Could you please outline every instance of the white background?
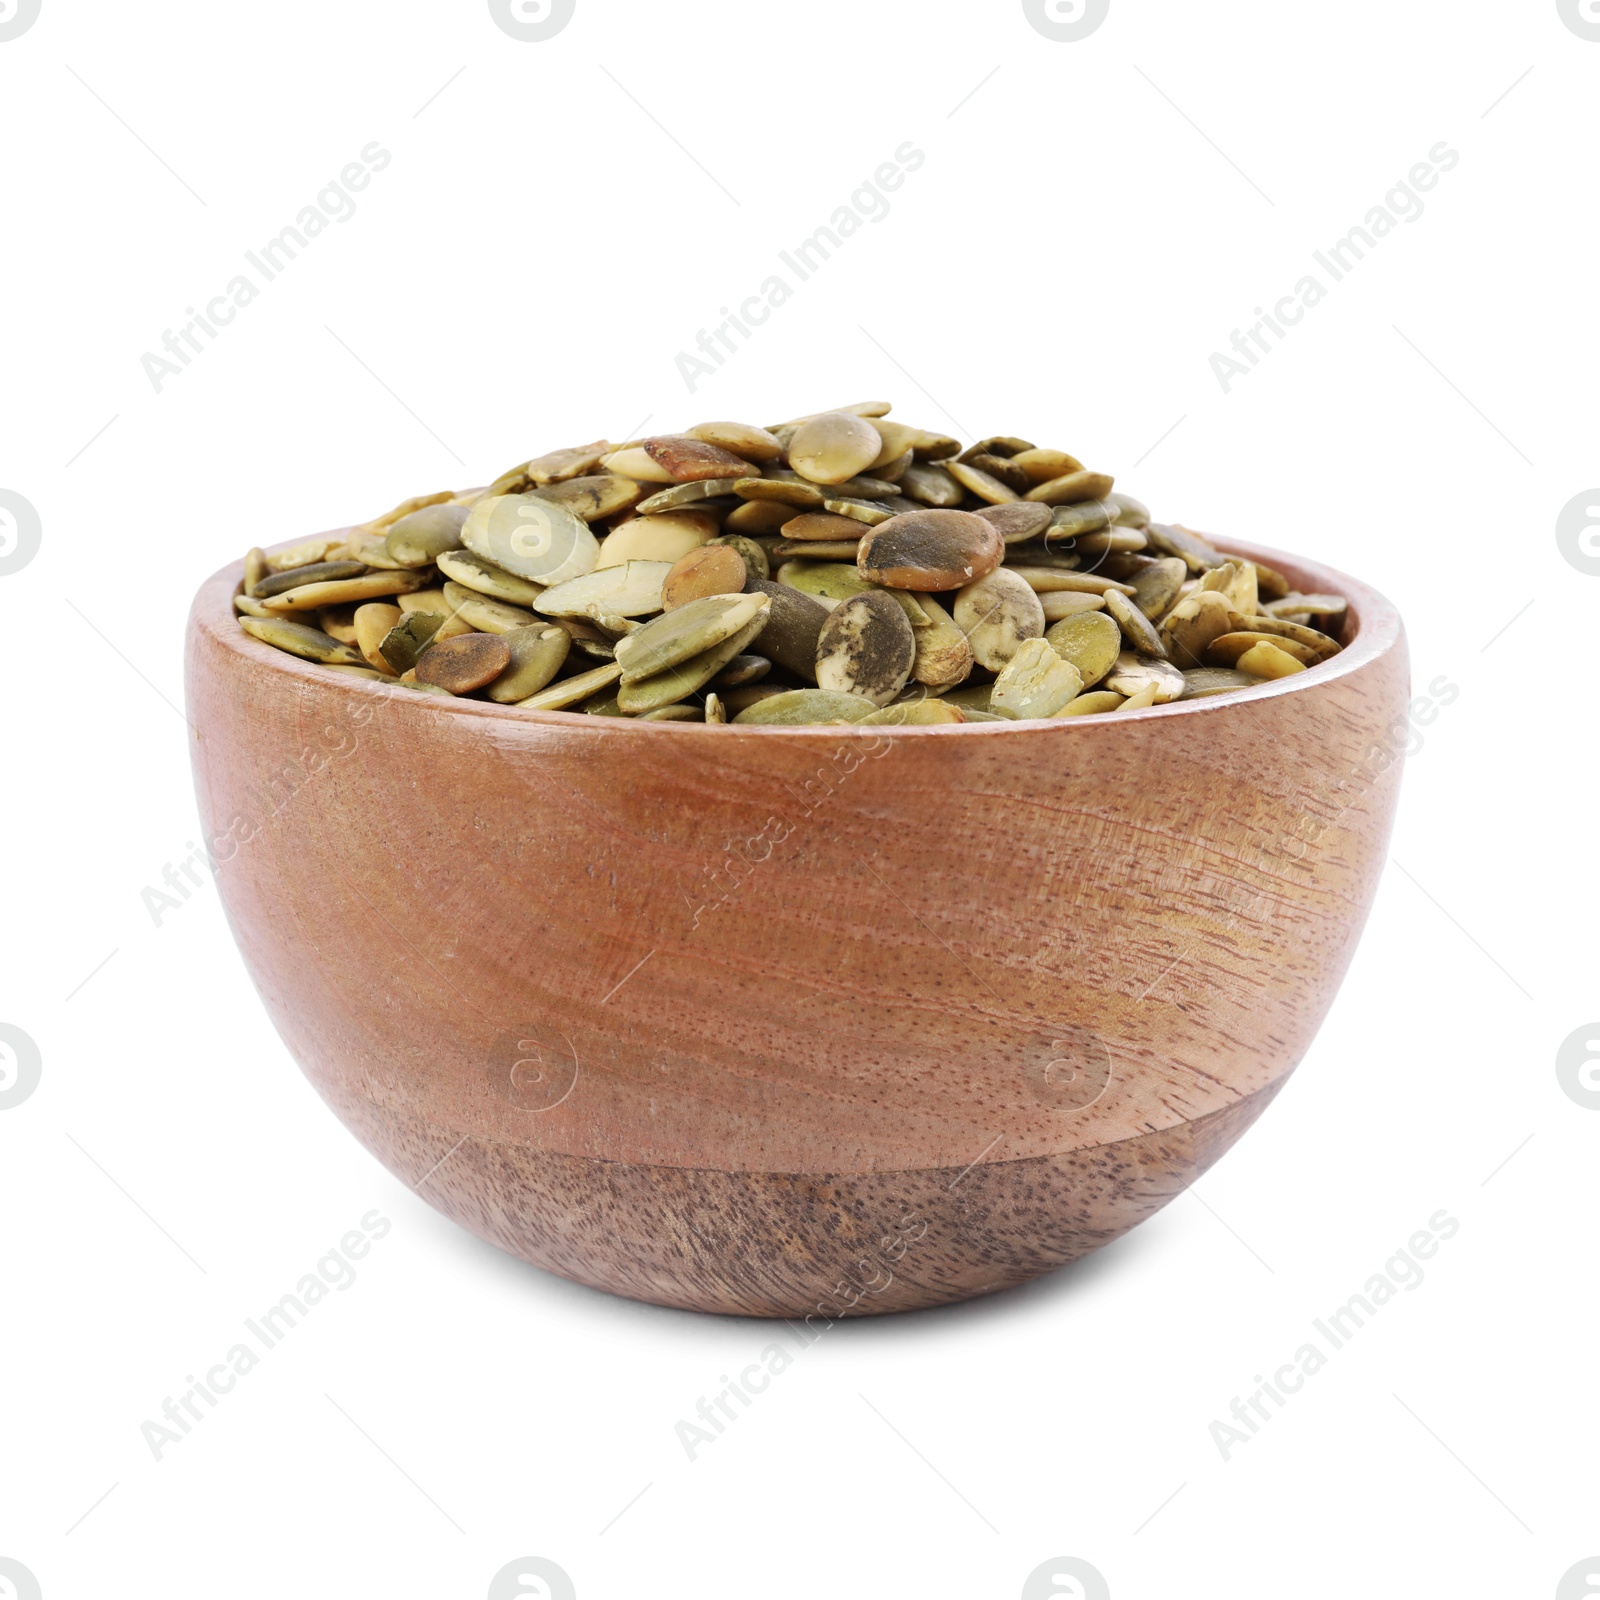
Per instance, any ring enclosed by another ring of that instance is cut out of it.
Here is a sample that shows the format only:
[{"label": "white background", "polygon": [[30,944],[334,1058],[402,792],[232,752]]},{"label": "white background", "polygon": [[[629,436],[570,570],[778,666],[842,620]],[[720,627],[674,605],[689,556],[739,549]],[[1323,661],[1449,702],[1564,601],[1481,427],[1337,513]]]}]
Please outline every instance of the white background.
[{"label": "white background", "polygon": [[[1560,556],[1558,512],[1596,481],[1594,103],[1600,56],[1545,0],[1509,5],[1120,0],[1090,39],[1052,43],[1012,4],[669,5],[587,0],[554,40],[519,44],[476,5],[45,3],[35,26],[1,48],[0,483],[38,508],[41,553],[0,583],[5,648],[7,901],[0,1019],[38,1042],[41,1086],[0,1118],[0,1555],[27,1565],[45,1596],[480,1596],[513,1557],[557,1561],[583,1597],[1011,1596],[1051,1556],[1092,1562],[1115,1597],[1555,1596],[1563,1572],[1597,1552],[1592,1221],[1598,1115],[1561,1091],[1556,1048],[1599,1011],[1590,934],[1595,581]],[[1173,520],[1302,552],[1376,582],[1405,614],[1419,694],[1441,677],[1459,692],[1419,727],[1389,868],[1357,960],[1316,1046],[1263,1122],[1195,1190],[1098,1258],[986,1303],[835,1328],[692,1463],[673,1427],[772,1339],[763,1324],[659,1311],[570,1286],[466,1237],[373,1161],[324,1109],[269,1027],[209,885],[156,926],[140,897],[198,838],[181,707],[181,635],[193,587],[244,549],[373,515],[405,494],[481,482],[537,450],[726,416],[764,422],[881,393],[904,419],[964,435],[1011,432],[1072,450]],[[349,1290],[334,1294],[158,1464],[139,1428],[373,1207],[393,1222]],[[1460,1232],[1262,1432],[1225,1462],[1207,1430],[1442,1207]],[[869,223],[692,396],[674,360],[909,139],[927,158]],[[158,394],[140,362],[374,139],[393,161],[314,244]],[[1207,363],[1444,140],[1460,162],[1286,340],[1225,395]]]}]

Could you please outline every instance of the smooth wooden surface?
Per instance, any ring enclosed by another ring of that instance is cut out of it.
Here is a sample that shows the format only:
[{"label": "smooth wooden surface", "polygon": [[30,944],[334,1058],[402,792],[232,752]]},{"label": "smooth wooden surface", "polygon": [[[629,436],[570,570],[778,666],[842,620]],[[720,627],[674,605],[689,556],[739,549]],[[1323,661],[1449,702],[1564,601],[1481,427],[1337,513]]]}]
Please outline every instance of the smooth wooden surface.
[{"label": "smooth wooden surface", "polygon": [[330,1105],[389,1168],[473,1232],[564,1276],[663,1304],[766,1315],[833,1315],[870,1271],[889,1281],[841,1308],[853,1315],[951,1301],[1034,1276],[1113,1239],[1180,1191],[1248,1126],[1305,1052],[1338,987],[1374,894],[1395,803],[1408,687],[1403,632],[1388,602],[1342,574],[1234,542],[1310,589],[1349,596],[1348,648],[1331,662],[1248,695],[1096,720],[887,729],[726,728],[541,713],[424,696],[301,663],[242,634],[229,611],[238,565],[209,579],[193,605],[187,660],[197,791],[229,918],[258,988],[289,1047]]}]

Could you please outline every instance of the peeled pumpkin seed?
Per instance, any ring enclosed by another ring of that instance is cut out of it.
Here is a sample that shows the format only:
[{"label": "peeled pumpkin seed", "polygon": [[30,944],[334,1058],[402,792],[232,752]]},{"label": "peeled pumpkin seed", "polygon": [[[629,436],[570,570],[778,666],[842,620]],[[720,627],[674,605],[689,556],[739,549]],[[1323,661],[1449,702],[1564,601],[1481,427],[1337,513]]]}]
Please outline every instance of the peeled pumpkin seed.
[{"label": "peeled pumpkin seed", "polygon": [[770,576],[770,565],[766,551],[755,539],[739,533],[725,533],[708,541],[710,545],[730,547],[737,551],[744,561],[749,577],[766,578]]},{"label": "peeled pumpkin seed", "polygon": [[974,512],[999,530],[1007,546],[1024,542],[1040,535],[1050,526],[1052,518],[1051,508],[1035,503],[1013,498],[1009,503],[986,506]]},{"label": "peeled pumpkin seed", "polygon": [[1239,658],[1236,665],[1238,671],[1263,679],[1278,679],[1306,670],[1306,665],[1283,649],[1279,643],[1264,640],[1254,645]]},{"label": "peeled pumpkin seed", "polygon": [[749,597],[761,601],[761,609],[729,637],[664,671],[630,680],[626,666],[617,691],[619,707],[625,715],[635,715],[683,700],[701,689],[762,632],[765,625],[767,604],[761,597]]},{"label": "peeled pumpkin seed", "polygon": [[839,484],[870,467],[883,449],[883,439],[871,422],[862,417],[845,412],[831,412],[810,418],[800,424],[789,442],[788,457],[792,469],[811,482],[822,484]]},{"label": "peeled pumpkin seed", "polygon": [[1055,713],[1056,717],[1071,717],[1102,714],[1120,709],[1125,702],[1123,696],[1114,692],[1097,690],[1081,694]]},{"label": "peeled pumpkin seed", "polygon": [[969,719],[959,706],[952,705],[942,698],[926,698],[918,701],[900,701],[881,708],[858,720],[861,726],[916,726],[960,723]]},{"label": "peeled pumpkin seed", "polygon": [[665,562],[669,565],[691,550],[706,544],[717,532],[716,519],[702,512],[680,511],[633,517],[615,527],[600,545],[595,565],[596,569],[617,566],[633,560]]},{"label": "peeled pumpkin seed", "polygon": [[533,608],[545,616],[592,615],[598,610],[624,618],[650,615],[663,610],[663,588],[672,565],[663,561],[630,560],[620,565],[609,565],[546,589]]},{"label": "peeled pumpkin seed", "polygon": [[1124,648],[1122,636],[1117,623],[1105,613],[1088,613],[1058,621],[1045,633],[1044,642],[1077,670],[1084,688],[1091,688],[1100,683],[1115,666]]},{"label": "peeled pumpkin seed", "polygon": [[944,467],[914,462],[898,479],[898,489],[906,496],[934,508],[946,509],[959,507],[964,499],[964,490]]},{"label": "peeled pumpkin seed", "polygon": [[543,586],[498,567],[465,548],[442,552],[437,559],[438,570],[446,577],[465,587],[510,604],[529,606],[543,594]]},{"label": "peeled pumpkin seed", "polygon": [[771,605],[764,596],[744,594],[736,596],[707,596],[661,615],[618,642],[616,656],[625,683],[662,672],[709,649],[743,629],[751,619]]},{"label": "peeled pumpkin seed", "polygon": [[744,460],[758,465],[779,460],[784,454],[783,446],[769,430],[751,425],[734,422],[709,422],[695,425],[687,430],[688,437],[717,446]]},{"label": "peeled pumpkin seed", "polygon": [[1156,704],[1160,691],[1159,685],[1152,680],[1126,698],[1119,710],[1129,712],[1147,709]]},{"label": "peeled pumpkin seed", "polygon": [[1132,698],[1150,684],[1156,686],[1155,703],[1165,703],[1182,698],[1187,686],[1182,672],[1167,661],[1140,657],[1131,652],[1122,652],[1102,683],[1104,688]]},{"label": "peeled pumpkin seed", "polygon": [[516,704],[528,710],[549,710],[564,709],[592,696],[617,680],[621,670],[613,661],[553,683]]},{"label": "peeled pumpkin seed", "polygon": [[1013,466],[1022,470],[1035,485],[1051,482],[1084,470],[1082,463],[1065,452],[1053,449],[1032,448],[1025,451],[1016,452],[1011,458]]},{"label": "peeled pumpkin seed", "polygon": [[1136,604],[1118,591],[1107,591],[1104,598],[1106,610],[1119,628],[1128,648],[1147,656],[1162,656],[1166,654],[1161,637],[1150,620]]},{"label": "peeled pumpkin seed", "polygon": [[489,684],[503,672],[510,662],[510,648],[499,634],[471,632],[430,646],[418,660],[414,669],[418,682],[448,689],[454,694],[465,694]]},{"label": "peeled pumpkin seed", "polygon": [[283,618],[259,618],[240,617],[241,629],[263,642],[305,660],[322,663],[361,666],[367,664],[355,649],[334,639],[319,629]]},{"label": "peeled pumpkin seed", "polygon": [[1257,630],[1228,632],[1211,641],[1205,652],[1206,666],[1215,668],[1235,666],[1242,657],[1259,643],[1272,643],[1305,666],[1315,665],[1321,658],[1318,651],[1297,641]]},{"label": "peeled pumpkin seed", "polygon": [[944,463],[944,470],[962,487],[972,494],[992,505],[1001,505],[1018,500],[1017,491],[990,474],[968,463],[956,460]]},{"label": "peeled pumpkin seed", "polygon": [[1147,507],[1066,451],[998,433],[969,444],[889,417],[884,401],[818,411],[769,428],[727,420],[615,443],[602,439],[529,458],[483,488],[416,495],[368,522],[273,553],[249,550],[232,604],[244,632],[330,670],[402,684],[420,694],[463,696],[554,713],[674,721],[930,727],[1042,717],[1090,716],[1239,691],[1336,655],[1349,607],[1341,596],[1297,592],[1284,575],[1180,524],[1154,523]]},{"label": "peeled pumpkin seed", "polygon": [[1025,640],[996,678],[991,690],[989,710],[1016,719],[1052,717],[1081,693],[1085,683],[1076,667],[1042,638]]},{"label": "peeled pumpkin seed", "polygon": [[837,562],[842,561],[853,562],[859,551],[859,541],[800,541],[778,540],[771,546],[772,557],[786,560],[795,557],[813,558],[820,561]]},{"label": "peeled pumpkin seed", "polygon": [[1147,618],[1158,622],[1176,601],[1189,570],[1180,558],[1166,557],[1154,560],[1151,565],[1136,575],[1131,586],[1134,601]]},{"label": "peeled pumpkin seed", "polygon": [[1025,581],[1003,566],[958,591],[953,611],[954,620],[967,637],[978,664],[997,672],[1012,658],[1025,640],[1043,636],[1046,619],[1039,599]]},{"label": "peeled pumpkin seed", "polygon": [[1006,551],[1001,531],[990,521],[965,511],[932,509],[893,516],[869,531],[857,553],[857,568],[864,579],[887,586],[924,592],[943,592],[972,583],[998,569]]},{"label": "peeled pumpkin seed", "polygon": [[473,631],[503,635],[512,631],[537,624],[541,620],[530,611],[508,605],[468,591],[461,591],[454,584],[446,586],[447,596],[453,588],[457,593],[451,597],[456,606],[454,617]]},{"label": "peeled pumpkin seed", "polygon": [[1234,630],[1233,613],[1225,598],[1218,592],[1197,590],[1179,601],[1161,622],[1160,636],[1168,657],[1180,668],[1203,666],[1206,649],[1215,639]]},{"label": "peeled pumpkin seed", "polygon": [[915,640],[909,620],[894,598],[880,589],[846,599],[833,611],[819,636],[815,676],[819,689],[859,695],[881,708],[893,700],[909,679],[915,659]]},{"label": "peeled pumpkin seed", "polygon": [[736,715],[733,720],[735,725],[789,725],[851,723],[860,722],[879,709],[871,701],[852,694],[813,689],[801,689],[780,693],[759,699]]},{"label": "peeled pumpkin seed", "polygon": [[807,682],[815,683],[815,663],[818,638],[831,610],[815,598],[787,585],[764,579],[753,579],[746,585],[746,593],[760,594],[770,601],[767,625],[761,636],[761,653],[789,673]]},{"label": "peeled pumpkin seed", "polygon": [[1254,687],[1263,680],[1233,668],[1221,667],[1208,667],[1185,671],[1183,675],[1187,685],[1184,698],[1191,699],[1207,697],[1244,688]]},{"label": "peeled pumpkin seed", "polygon": [[414,612],[407,614],[379,642],[379,651],[386,664],[397,674],[403,674],[413,669],[421,655],[433,642],[445,619],[440,613]]},{"label": "peeled pumpkin seed", "polygon": [[669,435],[646,439],[642,447],[654,462],[670,474],[673,481],[679,483],[745,476],[752,470],[752,462],[717,444],[685,435]]},{"label": "peeled pumpkin seed", "polygon": [[918,596],[928,626],[914,630],[915,656],[912,675],[916,682],[933,690],[961,683],[968,677],[974,664],[972,648],[966,636],[946,610],[928,594]]},{"label": "peeled pumpkin seed", "polygon": [[1110,475],[1086,470],[1076,470],[1039,484],[1029,491],[1026,498],[1050,505],[1059,505],[1091,500],[1102,501],[1111,493],[1114,480]]},{"label": "peeled pumpkin seed", "polygon": [[440,555],[461,547],[461,530],[469,514],[467,507],[445,502],[410,513],[396,521],[388,530],[384,542],[386,554],[402,567],[425,567],[435,562]]},{"label": "peeled pumpkin seed", "polygon": [[379,649],[383,640],[391,630],[400,624],[404,615],[398,606],[380,602],[369,602],[358,607],[353,618],[357,648],[371,666],[381,672],[391,674],[394,670]]},{"label": "peeled pumpkin seed", "polygon": [[1047,623],[1053,623],[1078,614],[1105,610],[1106,605],[1106,594],[1085,593],[1074,591],[1048,591],[1040,594],[1041,607]]},{"label": "peeled pumpkin seed", "polygon": [[728,595],[741,593],[749,575],[746,563],[738,550],[726,545],[706,545],[687,553],[667,570],[659,591],[661,611],[674,610],[692,600],[711,595]]},{"label": "peeled pumpkin seed", "polygon": [[[1291,592],[1283,597],[1271,600],[1262,608],[1266,614],[1277,616],[1298,613],[1320,616],[1339,617],[1344,615],[1348,609],[1346,600],[1341,597],[1322,594],[1306,594]],[[1261,569],[1257,566],[1258,580]]]},{"label": "peeled pumpkin seed", "polygon": [[521,577],[550,586],[594,569],[600,546],[585,522],[565,507],[532,493],[487,497],[474,505],[462,530],[462,544],[482,558]]},{"label": "peeled pumpkin seed", "polygon": [[553,624],[535,622],[529,626],[500,634],[509,651],[509,660],[502,672],[486,686],[487,698],[498,703],[513,703],[522,701],[547,686],[567,660],[573,642],[565,630]]},{"label": "peeled pumpkin seed", "polygon": [[324,607],[387,597],[420,589],[428,580],[428,574],[420,571],[374,571],[358,576],[336,580],[308,582],[271,596],[272,608],[276,612],[318,610]]},{"label": "peeled pumpkin seed", "polygon": [[629,477],[641,482],[669,484],[676,481],[670,471],[657,463],[641,444],[619,449],[602,457],[599,464],[606,472]]},{"label": "peeled pumpkin seed", "polygon": [[366,570],[364,563],[356,561],[323,561],[284,570],[258,580],[250,596],[259,601],[280,596],[298,587],[325,582],[336,582],[361,576]]}]

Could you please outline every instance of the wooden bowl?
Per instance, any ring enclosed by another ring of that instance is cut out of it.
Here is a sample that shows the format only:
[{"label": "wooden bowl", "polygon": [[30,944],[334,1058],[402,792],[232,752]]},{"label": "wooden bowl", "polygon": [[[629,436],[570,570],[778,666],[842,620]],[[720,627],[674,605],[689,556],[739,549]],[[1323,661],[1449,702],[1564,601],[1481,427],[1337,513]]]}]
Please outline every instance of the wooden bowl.
[{"label": "wooden bowl", "polygon": [[199,803],[235,937],[280,1035],[334,1112],[391,1171],[463,1227],[540,1267],[628,1297],[706,1311],[825,1320],[953,1302],[1034,1278],[1113,1240],[1179,1194],[1256,1120],[1310,1044],[1351,958],[1382,868],[1397,793],[1408,689],[1404,632],[1390,603],[1358,581],[1279,552],[1229,542],[1311,590],[1347,595],[1346,649],[1330,662],[1248,694],[1102,718],[898,729],[726,727],[574,716],[422,695],[304,663],[244,635],[230,611],[242,566],[224,568],[199,590],[189,623],[187,682]]}]

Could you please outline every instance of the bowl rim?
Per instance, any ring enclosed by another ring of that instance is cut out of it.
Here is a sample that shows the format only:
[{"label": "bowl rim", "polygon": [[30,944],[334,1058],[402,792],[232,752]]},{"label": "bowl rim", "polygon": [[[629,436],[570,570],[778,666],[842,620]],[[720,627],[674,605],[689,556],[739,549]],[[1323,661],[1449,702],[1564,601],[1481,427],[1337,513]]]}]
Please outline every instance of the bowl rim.
[{"label": "bowl rim", "polygon": [[[1172,702],[1131,712],[1121,710],[1077,717],[1021,719],[953,724],[714,724],[589,715],[562,710],[540,710],[461,697],[422,696],[405,689],[403,698],[442,714],[503,720],[514,726],[543,726],[613,738],[625,727],[634,730],[623,737],[727,737],[731,731],[744,736],[788,738],[847,737],[1002,737],[1052,732],[1061,737],[1077,736],[1110,726],[1136,726],[1150,719],[1212,715],[1330,686],[1391,652],[1404,636],[1399,610],[1377,589],[1338,570],[1292,553],[1229,537],[1205,534],[1204,538],[1222,553],[1260,562],[1311,586],[1303,591],[1343,595],[1350,607],[1343,632],[1350,636],[1338,654],[1299,673],[1234,692]],[[390,701],[403,686],[328,670],[256,639],[237,626],[232,601],[244,577],[242,557],[217,570],[201,584],[192,603],[188,630],[201,629],[225,647],[257,663],[359,701],[364,697]],[[269,553],[306,542],[303,536],[266,547]],[[353,526],[310,537],[340,538],[355,531]]]}]

